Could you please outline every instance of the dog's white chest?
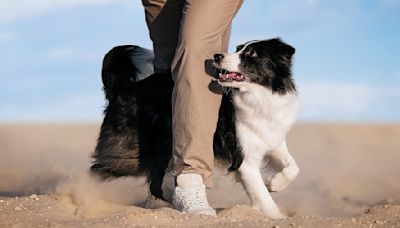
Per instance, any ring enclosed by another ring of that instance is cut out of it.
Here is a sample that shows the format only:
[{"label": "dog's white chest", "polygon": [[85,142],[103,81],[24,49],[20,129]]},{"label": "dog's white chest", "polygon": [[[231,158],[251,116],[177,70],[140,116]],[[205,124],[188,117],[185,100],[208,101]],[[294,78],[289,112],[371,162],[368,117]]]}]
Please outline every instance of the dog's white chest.
[{"label": "dog's white chest", "polygon": [[245,153],[260,153],[260,156],[264,156],[268,152],[279,146],[285,139],[287,133],[294,122],[299,106],[299,101],[297,95],[294,93],[288,93],[284,95],[280,95],[262,86],[254,85],[244,91],[236,91],[233,96],[233,101],[235,106],[236,118],[236,128],[238,139]]}]

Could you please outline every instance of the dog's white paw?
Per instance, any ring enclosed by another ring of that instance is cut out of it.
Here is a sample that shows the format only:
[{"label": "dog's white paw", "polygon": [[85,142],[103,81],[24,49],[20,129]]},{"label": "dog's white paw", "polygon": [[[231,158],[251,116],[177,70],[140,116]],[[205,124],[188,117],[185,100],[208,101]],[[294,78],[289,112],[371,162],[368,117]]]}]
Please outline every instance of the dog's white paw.
[{"label": "dog's white paw", "polygon": [[267,187],[270,192],[278,192],[283,190],[286,189],[290,182],[290,180],[288,180],[282,172],[275,174],[271,180],[267,183]]},{"label": "dog's white paw", "polygon": [[268,216],[272,219],[284,219],[288,217],[286,216],[280,212],[281,213],[277,213],[273,215]]},{"label": "dog's white paw", "polygon": [[292,169],[286,168],[281,171],[283,172],[276,173],[270,180],[267,184],[267,187],[270,192],[278,192],[283,190],[287,188],[290,183],[296,178],[299,172],[298,168],[297,167]]},{"label": "dog's white paw", "polygon": [[272,219],[285,219],[286,217],[280,210],[279,208],[275,206],[276,207],[271,207],[271,205],[261,206],[257,205],[253,205],[252,208],[260,211],[269,218]]}]

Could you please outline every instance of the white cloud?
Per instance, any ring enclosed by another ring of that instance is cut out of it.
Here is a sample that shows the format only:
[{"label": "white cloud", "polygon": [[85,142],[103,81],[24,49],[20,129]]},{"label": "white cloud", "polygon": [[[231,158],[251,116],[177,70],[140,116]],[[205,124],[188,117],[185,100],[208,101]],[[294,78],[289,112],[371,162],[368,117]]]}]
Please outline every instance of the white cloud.
[{"label": "white cloud", "polygon": [[32,122],[41,121],[45,122],[50,121],[62,122],[65,121],[100,121],[102,117],[103,107],[105,103],[102,92],[100,90],[92,93],[83,93],[64,97],[57,101],[49,101],[45,103],[41,101],[37,101],[37,104],[33,105],[21,105],[7,104],[2,106],[2,111],[0,114],[0,121],[13,122],[23,121],[27,122],[34,121]]},{"label": "white cloud", "polygon": [[365,120],[364,117],[367,112],[376,119],[379,118],[376,113],[384,111],[378,109],[383,109],[387,108],[387,113],[394,107],[387,107],[391,104],[394,105],[400,101],[400,88],[396,87],[375,87],[370,85],[354,84],[344,84],[324,82],[312,82],[310,83],[304,83],[299,86],[300,96],[302,104],[301,107],[300,118],[304,120],[318,121],[325,120],[350,120],[354,121]]},{"label": "white cloud", "polygon": [[2,0],[0,7],[0,23],[5,23],[14,21],[20,19],[42,14],[51,11],[56,10],[60,10],[76,6],[83,5],[92,5],[112,3],[119,2],[127,2],[127,0]]},{"label": "white cloud", "polygon": [[[343,84],[323,82],[307,82],[299,85],[299,91],[301,100],[300,121],[399,121],[398,113],[400,112],[400,87],[376,87],[367,85],[351,84]],[[33,105],[21,105],[10,103],[2,106],[2,111],[0,114],[0,121],[101,121],[103,108],[105,103],[103,93],[99,90],[67,95],[56,100],[48,100],[45,102],[39,100]]]}]

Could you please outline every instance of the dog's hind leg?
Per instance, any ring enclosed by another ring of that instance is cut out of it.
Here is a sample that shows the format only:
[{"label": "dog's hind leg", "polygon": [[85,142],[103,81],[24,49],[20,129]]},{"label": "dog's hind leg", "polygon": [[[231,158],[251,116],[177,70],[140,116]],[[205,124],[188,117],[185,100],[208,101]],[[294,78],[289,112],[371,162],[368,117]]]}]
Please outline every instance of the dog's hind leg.
[{"label": "dog's hind leg", "polygon": [[273,200],[268,190],[264,184],[260,171],[259,167],[255,164],[250,163],[246,158],[241,165],[238,170],[240,175],[241,181],[250,199],[251,204],[253,208],[258,209],[270,218],[276,219],[280,219],[285,217],[281,212],[277,205]]},{"label": "dog's hind leg", "polygon": [[155,193],[161,191],[157,188],[159,188],[158,184],[155,186],[156,190],[153,189],[153,193],[151,190],[152,188],[150,183],[150,188],[148,194],[145,207],[149,209],[154,209],[164,207],[173,207],[171,203],[172,201],[172,196],[175,186],[175,178],[172,173],[172,160],[170,160],[168,167],[164,176],[164,179],[162,183],[162,190],[163,198],[157,197],[154,195]]},{"label": "dog's hind leg", "polygon": [[285,140],[280,147],[272,151],[270,156],[274,161],[281,164],[282,170],[273,175],[267,182],[266,184],[270,192],[276,192],[284,190],[297,176],[299,172],[299,168],[294,159],[290,154],[286,144]]},{"label": "dog's hind leg", "polygon": [[168,158],[160,157],[161,158],[157,158],[156,162],[153,165],[148,177],[149,186],[151,194],[157,198],[160,199],[164,200],[163,192],[162,188],[164,176],[166,172],[166,170],[168,166]]}]

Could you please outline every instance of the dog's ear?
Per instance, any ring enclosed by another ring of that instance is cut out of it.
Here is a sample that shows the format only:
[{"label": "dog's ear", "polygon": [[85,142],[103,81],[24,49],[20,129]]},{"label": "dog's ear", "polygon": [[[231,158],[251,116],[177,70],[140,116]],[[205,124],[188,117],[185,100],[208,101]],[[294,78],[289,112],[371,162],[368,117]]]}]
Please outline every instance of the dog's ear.
[{"label": "dog's ear", "polygon": [[106,54],[103,60],[102,73],[102,79],[104,87],[103,87],[105,94],[107,100],[111,100],[120,95],[130,91],[132,86],[135,82],[134,74],[136,70],[127,53],[126,46],[118,46],[113,48],[110,52]]},{"label": "dog's ear", "polygon": [[114,90],[115,81],[117,76],[114,73],[108,72],[103,71],[102,74],[103,88],[105,95],[106,99],[110,101],[111,100],[113,99],[114,95],[115,95],[113,90]]},{"label": "dog's ear", "polygon": [[107,100],[111,100],[114,96],[113,90],[116,78],[116,76],[112,71],[112,67],[113,51],[110,51],[110,52],[106,54],[103,60],[102,73],[103,91],[104,89],[105,96]]},{"label": "dog's ear", "polygon": [[281,44],[283,45],[279,45],[278,48],[280,54],[286,55],[290,57],[292,57],[295,52],[295,48],[294,48],[291,46],[287,44]]}]

